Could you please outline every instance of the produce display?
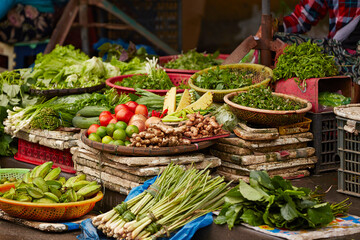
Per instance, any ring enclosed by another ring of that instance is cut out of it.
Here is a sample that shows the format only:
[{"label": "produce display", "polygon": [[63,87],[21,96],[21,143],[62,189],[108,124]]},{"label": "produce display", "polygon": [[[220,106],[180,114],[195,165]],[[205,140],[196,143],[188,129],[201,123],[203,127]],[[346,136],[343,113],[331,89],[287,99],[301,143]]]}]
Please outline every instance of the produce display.
[{"label": "produce display", "polygon": [[48,54],[39,53],[36,58],[33,70],[29,69],[30,73],[26,75],[25,80],[28,81],[33,81],[32,88],[42,90],[61,89],[82,88],[95,86],[105,82],[108,78],[120,75],[119,69],[109,63],[103,62],[100,58],[94,57],[90,58],[78,49],[76,50],[72,45],[64,46],[57,45],[53,51]]},{"label": "produce display", "polygon": [[257,88],[251,88],[249,91],[240,93],[235,96],[232,101],[240,105],[254,108],[280,111],[287,110],[297,110],[305,107],[305,105],[290,99],[286,99],[278,96],[273,95],[271,89],[263,87]]},{"label": "produce display", "polygon": [[323,53],[323,49],[316,44],[310,42],[305,42],[298,45],[294,44],[286,47],[282,55],[280,55],[277,61],[275,69],[273,70],[274,78],[275,80],[284,79],[288,79],[294,77],[298,78],[298,80],[303,80],[311,78],[317,78],[338,75],[338,71],[334,60],[332,56],[327,55]]},{"label": "produce display", "polygon": [[[120,86],[132,88],[149,89],[165,90],[169,89],[174,86],[168,75],[157,63],[157,59],[153,58],[151,61],[149,58],[145,68],[147,74],[141,75],[135,75],[131,77],[123,79],[122,81],[115,82],[115,85]],[[181,84],[178,88],[187,88],[186,84]]]},{"label": "produce display", "polygon": [[215,220],[216,224],[227,224],[230,230],[234,225],[243,222],[253,226],[268,225],[271,227],[283,228],[291,230],[317,228],[325,226],[335,219],[335,216],[345,214],[350,206],[346,200],[337,204],[331,204],[323,200],[324,194],[317,189],[314,191],[308,188],[293,186],[290,181],[286,180],[279,176],[269,177],[265,171],[250,171],[250,185],[241,180],[238,186],[230,190],[225,197],[225,203],[219,215]]},{"label": "produce display", "polygon": [[218,67],[210,70],[205,73],[197,76],[194,81],[194,84],[198,87],[206,89],[222,90],[229,89],[235,89],[244,87],[252,85],[252,78],[255,74],[250,71],[240,71],[242,70],[236,71],[228,68],[222,69]]},{"label": "produce display", "polygon": [[110,211],[93,218],[92,223],[107,235],[119,239],[137,239],[150,240],[168,236],[173,232],[195,219],[210,212],[217,210],[224,203],[223,196],[229,191],[228,186],[221,177],[211,178],[209,171],[204,170],[200,171],[193,168],[185,171],[181,166],[169,164],[162,173],[148,189],[131,199],[116,206]]},{"label": "produce display", "polygon": [[130,41],[128,48],[126,49],[122,46],[120,44],[112,43],[107,42],[98,47],[99,53],[99,57],[103,58],[106,57],[106,61],[108,62],[112,60],[114,58],[120,61],[125,62],[130,62],[132,59],[137,58],[143,61],[145,61],[147,57],[151,56],[145,51],[147,50],[143,47],[138,48],[140,49],[136,49],[136,45],[132,42]]},{"label": "produce display", "polygon": [[98,192],[101,190],[101,186],[95,181],[92,182],[86,181],[86,175],[82,174],[72,177],[67,180],[63,177],[58,178],[61,172],[60,167],[52,169],[53,162],[47,162],[38,166],[37,166],[29,172],[25,174],[21,180],[16,181],[15,188],[11,188],[8,192],[0,193],[0,197],[23,202],[30,202],[47,204],[52,203],[62,203],[82,201],[93,197]]},{"label": "produce display", "polygon": [[166,63],[165,63],[164,67],[167,68],[174,69],[195,70],[200,70],[213,66],[219,65],[224,61],[221,59],[217,59],[219,55],[218,51],[213,54],[198,53],[195,49],[194,49],[180,55],[176,58]]}]

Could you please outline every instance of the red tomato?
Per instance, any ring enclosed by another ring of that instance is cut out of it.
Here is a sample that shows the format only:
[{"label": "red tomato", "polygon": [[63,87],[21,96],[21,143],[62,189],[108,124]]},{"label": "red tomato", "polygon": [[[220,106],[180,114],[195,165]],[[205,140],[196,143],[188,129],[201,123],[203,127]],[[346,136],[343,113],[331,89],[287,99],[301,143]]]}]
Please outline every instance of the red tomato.
[{"label": "red tomato", "polygon": [[140,104],[136,107],[135,112],[135,114],[141,114],[145,116],[146,117],[148,117],[148,110],[146,106],[141,104]]},{"label": "red tomato", "polygon": [[89,135],[92,133],[96,133],[96,132],[98,128],[99,127],[101,126],[97,124],[93,124],[88,128],[87,133]]},{"label": "red tomato", "polygon": [[109,123],[113,118],[111,115],[103,115],[101,116],[100,114],[99,119],[101,127],[102,126],[107,126]]},{"label": "red tomato", "polygon": [[114,112],[115,110],[115,113],[116,115],[119,110],[124,108],[130,111],[131,111],[129,107],[127,105],[123,104],[120,104],[116,106]]},{"label": "red tomato", "polygon": [[112,119],[111,119],[109,123],[110,124],[111,123],[115,123],[113,124],[117,123],[117,121],[116,117]]},{"label": "red tomato", "polygon": [[139,104],[134,101],[130,101],[125,104],[126,105],[127,105],[133,113],[134,111],[135,113],[135,110],[138,105]]},{"label": "red tomato", "polygon": [[118,121],[125,121],[123,122],[128,123],[131,118],[134,114],[133,112],[128,109],[121,109],[116,113],[116,117]]},{"label": "red tomato", "polygon": [[105,111],[101,112],[101,114],[99,116],[99,117],[104,116],[111,116],[112,115],[110,111]]}]

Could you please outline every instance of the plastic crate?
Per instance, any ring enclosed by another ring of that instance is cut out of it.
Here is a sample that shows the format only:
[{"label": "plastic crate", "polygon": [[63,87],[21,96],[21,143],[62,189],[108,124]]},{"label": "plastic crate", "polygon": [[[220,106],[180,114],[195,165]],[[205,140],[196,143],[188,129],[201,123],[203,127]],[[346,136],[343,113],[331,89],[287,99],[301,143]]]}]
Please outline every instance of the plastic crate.
[{"label": "plastic crate", "polygon": [[16,160],[33,164],[40,165],[48,161],[53,161],[53,168],[60,167],[64,172],[71,173],[75,173],[74,165],[72,159],[72,155],[69,149],[61,150],[51,148],[35,143],[29,142],[23,139],[19,139],[18,144],[18,151],[14,157]]},{"label": "plastic crate", "polygon": [[300,89],[297,83],[293,78],[290,79],[277,81],[275,87],[275,92],[293,95],[307,100],[312,103],[312,112],[316,113],[321,112],[319,107],[318,100],[318,96],[320,92],[326,92],[324,91],[332,92],[336,92],[340,90],[345,97],[351,97],[352,81],[350,77],[346,76],[333,76],[335,77],[315,78],[311,78],[306,80],[306,89],[304,90]]},{"label": "plastic crate", "polygon": [[319,174],[318,173],[326,171],[336,170],[339,168],[340,160],[337,154],[337,130],[336,117],[334,113],[330,112],[316,113],[308,112],[306,117],[312,120],[312,123],[310,129],[314,136],[314,140],[310,143],[315,149],[318,160],[315,167],[315,173]]},{"label": "plastic crate", "polygon": [[[338,134],[338,153],[340,157],[340,167],[338,171],[338,191],[343,193],[360,197],[360,134],[350,133],[344,130],[344,126],[345,126],[348,119],[337,116]],[[359,132],[360,128],[360,121],[356,121],[356,128]]]}]

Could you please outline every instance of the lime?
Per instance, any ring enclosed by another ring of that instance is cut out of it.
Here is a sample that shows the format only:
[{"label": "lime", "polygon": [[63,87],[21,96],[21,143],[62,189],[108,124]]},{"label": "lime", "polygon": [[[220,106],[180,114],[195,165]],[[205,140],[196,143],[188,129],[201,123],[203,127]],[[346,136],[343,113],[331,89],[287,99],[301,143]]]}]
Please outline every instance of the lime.
[{"label": "lime", "polygon": [[107,135],[107,131],[105,126],[102,126],[98,127],[98,128],[96,132],[97,135],[101,138],[102,138]]},{"label": "lime", "polygon": [[88,138],[93,141],[100,142],[101,142],[101,140],[100,136],[95,133],[91,133]]},{"label": "lime", "polygon": [[131,142],[127,140],[126,142],[125,140],[125,146],[127,146],[131,144]]},{"label": "lime", "polygon": [[101,142],[105,144],[108,144],[112,141],[114,140],[109,136],[105,136],[103,137]]},{"label": "lime", "polygon": [[114,143],[114,145],[125,146],[124,141],[120,140],[115,140]]},{"label": "lime", "polygon": [[108,136],[112,136],[115,129],[115,123],[109,123],[106,127],[106,132]]},{"label": "lime", "polygon": [[115,125],[115,129],[121,129],[125,130],[127,126],[127,124],[126,123],[122,121],[118,121]]},{"label": "lime", "polygon": [[108,144],[114,145],[116,144],[114,144],[115,140],[111,140]]},{"label": "lime", "polygon": [[137,126],[133,125],[129,125],[126,129],[125,132],[126,130],[126,135],[129,137],[131,137],[133,133],[139,133],[139,130]]},{"label": "lime", "polygon": [[120,140],[124,141],[126,138],[126,133],[124,129],[116,129],[113,133],[113,139],[116,140]]}]

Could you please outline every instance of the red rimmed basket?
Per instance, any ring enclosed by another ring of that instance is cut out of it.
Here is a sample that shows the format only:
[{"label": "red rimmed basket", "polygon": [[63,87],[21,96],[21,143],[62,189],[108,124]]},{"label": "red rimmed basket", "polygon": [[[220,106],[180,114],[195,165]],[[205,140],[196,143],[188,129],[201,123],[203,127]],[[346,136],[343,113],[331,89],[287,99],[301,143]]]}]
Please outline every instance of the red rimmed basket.
[{"label": "red rimmed basket", "polygon": [[[106,80],[106,84],[111,87],[116,89],[117,90],[119,94],[124,93],[133,93],[133,94],[137,91],[133,88],[119,86],[114,84],[116,82],[122,81],[123,79],[131,77],[135,75],[142,75],[140,74],[131,74],[129,75],[123,75],[110,78]],[[182,83],[187,84],[188,80],[191,76],[191,74],[184,74],[168,73],[168,75],[174,86],[178,86]],[[145,90],[162,96],[167,94],[168,90],[166,90],[146,89],[143,90]],[[181,93],[184,92],[184,89],[177,89],[177,93]]]},{"label": "red rimmed basket", "polygon": [[[193,74],[201,70],[194,70],[176,69],[164,68],[166,72],[171,73]],[[176,59],[181,55],[168,55],[170,56],[165,56],[159,57],[159,65],[162,66],[163,66],[168,62],[172,60]],[[221,54],[216,58],[219,59],[225,60],[229,55],[230,54],[228,54]],[[206,57],[209,54],[205,54]]]}]

